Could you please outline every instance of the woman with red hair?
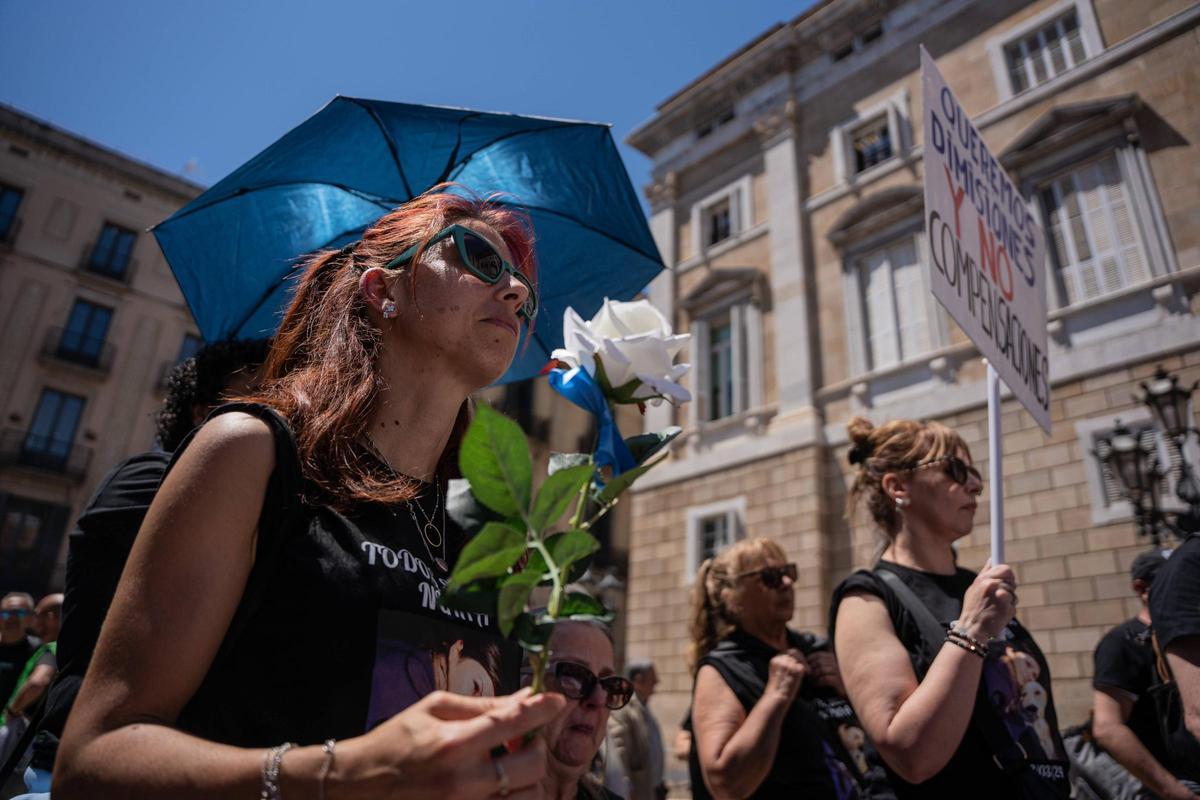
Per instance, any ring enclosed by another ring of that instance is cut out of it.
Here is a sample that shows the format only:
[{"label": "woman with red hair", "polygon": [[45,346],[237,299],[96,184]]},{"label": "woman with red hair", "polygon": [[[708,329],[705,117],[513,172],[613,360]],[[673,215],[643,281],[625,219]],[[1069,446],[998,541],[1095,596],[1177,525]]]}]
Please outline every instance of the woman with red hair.
[{"label": "woman with red hair", "polygon": [[[469,395],[504,375],[536,310],[533,234],[524,218],[494,203],[438,187],[380,218],[357,243],[310,258],[276,336],[257,394],[219,409],[177,450],[133,549],[64,739],[53,784],[56,798],[330,797],[501,797],[535,792],[546,766],[544,746],[536,740],[518,751],[493,757],[499,746],[552,719],[564,704],[556,695],[468,698],[396,685],[406,677],[387,665],[386,652],[414,652],[435,638],[500,637],[488,615],[446,611],[436,602],[464,536],[445,515],[446,481],[455,476],[458,446],[469,418]],[[519,686],[519,658],[509,658],[512,673],[507,692]]]}]

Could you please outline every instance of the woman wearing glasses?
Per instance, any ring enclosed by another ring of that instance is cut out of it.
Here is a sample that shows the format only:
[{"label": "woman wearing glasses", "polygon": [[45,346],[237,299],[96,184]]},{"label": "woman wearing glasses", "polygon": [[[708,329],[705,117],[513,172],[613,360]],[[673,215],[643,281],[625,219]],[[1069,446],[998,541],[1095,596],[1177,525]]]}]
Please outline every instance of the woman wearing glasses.
[{"label": "woman wearing glasses", "polygon": [[[469,416],[468,396],[504,374],[536,309],[532,233],[524,219],[503,207],[439,187],[386,214],[350,246],[317,254],[305,264],[254,396],[219,409],[176,453],[137,538],[63,740],[53,781],[55,798],[348,798],[533,796],[546,771],[546,752],[540,741],[506,754],[499,746],[545,724],[566,706],[561,696],[460,697],[442,691],[410,692],[389,683],[404,677],[386,662],[387,653],[428,647],[427,642],[499,636],[486,616],[447,613],[435,602],[464,539],[445,513],[445,490]],[[507,684],[497,694],[514,692],[519,682],[519,661],[513,658]]]},{"label": "woman wearing glasses", "polygon": [[548,766],[542,785],[542,797],[546,800],[619,800],[618,796],[605,789],[590,772],[597,753],[606,735],[609,712],[624,707],[631,699],[634,689],[632,683],[615,672],[613,643],[608,629],[600,624],[585,622],[564,622],[557,625],[548,646],[552,656],[548,666],[547,689],[569,698],[568,711],[547,724],[542,732],[547,742]]},{"label": "woman wearing glasses", "polygon": [[822,650],[816,637],[791,630],[786,626],[793,614],[796,565],[787,562],[782,548],[771,539],[760,538],[740,541],[700,566],[693,588],[691,636],[688,658],[696,679],[689,721],[693,736],[689,761],[693,798],[803,797],[826,798],[889,797],[881,769],[867,765],[869,744],[850,735],[858,726],[842,695],[836,659]]},{"label": "woman wearing glasses", "polygon": [[830,627],[848,696],[866,731],[889,766],[898,797],[970,796],[974,798],[1052,798],[1069,796],[1066,769],[1046,660],[1030,635],[1014,618],[1017,601],[1014,573],[1007,565],[986,565],[979,574],[957,567],[953,543],[971,533],[982,483],[964,440],[953,430],[936,422],[892,421],[877,428],[858,417],[848,424],[854,473],[849,505],[865,504],[884,539],[876,568],[851,575],[834,591]]}]

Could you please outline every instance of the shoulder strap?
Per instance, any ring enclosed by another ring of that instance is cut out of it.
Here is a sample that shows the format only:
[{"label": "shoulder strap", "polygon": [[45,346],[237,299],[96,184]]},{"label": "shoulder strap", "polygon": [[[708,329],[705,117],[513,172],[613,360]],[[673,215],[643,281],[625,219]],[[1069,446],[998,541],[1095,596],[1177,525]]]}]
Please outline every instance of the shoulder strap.
[{"label": "shoulder strap", "polygon": [[901,604],[909,613],[926,643],[934,646],[946,637],[946,630],[929,609],[897,574],[887,569],[876,569],[873,574],[891,589]]}]

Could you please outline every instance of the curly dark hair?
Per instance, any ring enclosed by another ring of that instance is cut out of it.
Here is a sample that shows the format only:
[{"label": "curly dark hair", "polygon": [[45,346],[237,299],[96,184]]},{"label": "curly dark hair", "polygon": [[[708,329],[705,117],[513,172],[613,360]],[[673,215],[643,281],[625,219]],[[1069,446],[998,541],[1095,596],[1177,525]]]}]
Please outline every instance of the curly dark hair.
[{"label": "curly dark hair", "polygon": [[181,362],[172,369],[166,381],[166,396],[162,407],[156,417],[157,439],[161,447],[168,452],[174,451],[195,426],[193,411],[195,405],[213,406],[218,404],[232,376],[245,368],[256,368],[264,362],[271,345],[271,339],[222,340],[203,347],[192,357]]}]

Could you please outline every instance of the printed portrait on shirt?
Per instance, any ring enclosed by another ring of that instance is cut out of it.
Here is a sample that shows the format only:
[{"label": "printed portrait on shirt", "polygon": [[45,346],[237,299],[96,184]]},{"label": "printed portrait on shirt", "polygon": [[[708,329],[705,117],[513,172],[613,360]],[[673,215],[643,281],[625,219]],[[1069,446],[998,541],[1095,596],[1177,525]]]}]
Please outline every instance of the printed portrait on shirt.
[{"label": "printed portrait on shirt", "polygon": [[367,723],[368,730],[385,721],[433,691],[442,690],[466,696],[495,696],[513,693],[518,689],[521,654],[519,647],[503,640],[493,631],[467,624],[404,612],[382,611],[379,616],[377,639]]},{"label": "printed portrait on shirt", "polygon": [[1063,759],[1052,732],[1053,719],[1048,719],[1049,697],[1041,663],[1019,640],[993,642],[984,670],[984,678],[988,699],[1010,735],[1031,759]]}]

